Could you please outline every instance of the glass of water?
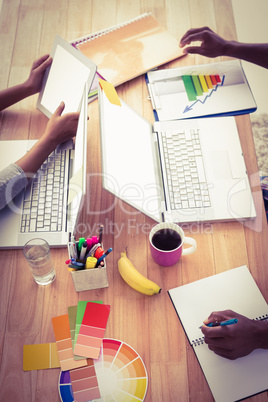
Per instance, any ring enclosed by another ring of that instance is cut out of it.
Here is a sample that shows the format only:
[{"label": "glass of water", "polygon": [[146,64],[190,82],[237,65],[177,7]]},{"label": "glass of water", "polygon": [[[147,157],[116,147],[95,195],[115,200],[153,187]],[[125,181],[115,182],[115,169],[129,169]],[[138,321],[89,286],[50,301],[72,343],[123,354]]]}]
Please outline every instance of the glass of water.
[{"label": "glass of water", "polygon": [[23,249],[24,255],[29,265],[33,277],[37,284],[42,285],[47,285],[54,281],[56,276],[55,270],[51,259],[50,248],[48,243],[44,239],[38,238],[34,238],[26,243]]}]

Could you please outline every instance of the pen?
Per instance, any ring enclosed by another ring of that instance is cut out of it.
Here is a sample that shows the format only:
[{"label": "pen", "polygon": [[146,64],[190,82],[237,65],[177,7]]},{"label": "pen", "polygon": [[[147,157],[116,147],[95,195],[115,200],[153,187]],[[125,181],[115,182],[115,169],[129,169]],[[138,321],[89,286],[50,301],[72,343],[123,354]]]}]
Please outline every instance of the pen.
[{"label": "pen", "polygon": [[206,325],[209,327],[223,326],[235,324],[239,321],[236,318],[235,319],[231,319],[226,321],[218,322],[213,322]]},{"label": "pen", "polygon": [[101,262],[101,261],[114,249],[110,248],[97,260],[96,267],[98,267]]}]

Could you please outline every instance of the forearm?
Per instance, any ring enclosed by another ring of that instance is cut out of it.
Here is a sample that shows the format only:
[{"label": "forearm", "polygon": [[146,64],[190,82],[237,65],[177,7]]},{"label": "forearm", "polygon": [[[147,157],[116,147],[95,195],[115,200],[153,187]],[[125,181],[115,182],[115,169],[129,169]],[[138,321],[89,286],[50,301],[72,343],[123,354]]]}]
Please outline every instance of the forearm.
[{"label": "forearm", "polygon": [[34,93],[31,88],[27,85],[27,82],[14,86],[0,91],[0,111],[8,107],[33,94]]},{"label": "forearm", "polygon": [[47,138],[42,137],[25,155],[15,163],[22,168],[29,180],[32,176],[32,174],[35,174],[41,166],[42,164],[56,147],[58,143],[51,141]]},{"label": "forearm", "polygon": [[257,44],[243,43],[238,42],[234,41],[228,41],[224,46],[223,51],[223,55],[241,59],[258,65],[265,68],[268,68],[268,44],[264,43]]}]

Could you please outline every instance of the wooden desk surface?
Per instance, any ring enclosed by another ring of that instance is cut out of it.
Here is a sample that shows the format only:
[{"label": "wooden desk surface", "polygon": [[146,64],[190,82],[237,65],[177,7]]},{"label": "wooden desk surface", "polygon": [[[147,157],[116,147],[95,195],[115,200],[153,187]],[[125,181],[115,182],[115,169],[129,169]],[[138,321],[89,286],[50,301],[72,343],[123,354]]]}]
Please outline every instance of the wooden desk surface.
[{"label": "wooden desk surface", "polygon": [[[249,115],[236,118],[246,163],[256,202],[258,217],[254,225],[233,222],[184,226],[186,233],[196,239],[199,248],[195,254],[183,258],[176,266],[164,269],[153,263],[148,249],[148,234],[153,221],[122,203],[102,189],[100,156],[98,102],[96,101],[88,106],[89,119],[88,130],[88,190],[79,228],[82,235],[94,235],[100,223],[104,224],[104,247],[113,247],[114,251],[107,261],[109,285],[107,289],[76,293],[70,275],[66,269],[64,262],[67,257],[67,249],[51,250],[58,278],[53,284],[44,288],[34,283],[21,250],[0,251],[0,400],[13,402],[30,401],[59,401],[57,385],[59,369],[23,372],[22,365],[23,344],[54,342],[54,337],[51,318],[66,313],[68,306],[77,304],[78,300],[102,300],[111,306],[106,336],[122,340],[137,350],[144,360],[149,376],[149,384],[146,401],[160,402],[167,401],[212,401],[212,395],[167,294],[167,290],[244,264],[248,266],[264,297],[268,300],[268,231],[263,209]],[[179,40],[188,28],[208,25],[226,38],[235,39],[236,35],[231,0],[206,0],[206,8],[199,0],[78,0],[27,0],[3,0],[0,18],[0,38],[1,54],[0,73],[1,89],[26,80],[33,60],[43,54],[49,53],[56,34],[70,40],[132,18],[145,12],[150,12]],[[11,107],[0,115],[1,126],[0,133],[1,139],[39,138],[48,120],[35,107],[37,97],[33,96]],[[129,288],[118,274],[117,263],[120,253],[127,247],[129,257],[140,271],[161,285],[162,294],[148,298]],[[118,90],[120,96],[136,110],[152,121],[152,113],[144,78],[140,77],[121,86]],[[169,65],[176,66],[215,61],[205,59],[200,56],[188,56]],[[251,398],[255,401],[267,401],[267,392]]]}]

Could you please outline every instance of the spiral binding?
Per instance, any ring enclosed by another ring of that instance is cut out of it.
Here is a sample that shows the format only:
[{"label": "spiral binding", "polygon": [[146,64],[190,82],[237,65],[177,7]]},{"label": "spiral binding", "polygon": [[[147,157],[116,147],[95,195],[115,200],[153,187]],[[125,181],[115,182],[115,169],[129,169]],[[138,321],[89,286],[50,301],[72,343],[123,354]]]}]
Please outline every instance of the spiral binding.
[{"label": "spiral binding", "polygon": [[135,18],[119,24],[107,29],[99,31],[96,32],[91,35],[88,35],[80,38],[72,42],[72,45],[76,47],[76,46],[79,47],[82,43],[86,43],[93,40],[98,39],[98,38],[103,36],[109,34],[114,31],[125,27],[140,20],[148,17],[149,16],[153,14],[151,13],[145,13]]},{"label": "spiral binding", "polygon": [[264,320],[268,320],[268,313],[263,315],[262,315],[254,319],[260,321]]},{"label": "spiral binding", "polygon": [[204,337],[200,337],[202,338],[198,338],[196,339],[191,341],[191,345],[195,347],[199,346],[203,344],[204,344]]}]

